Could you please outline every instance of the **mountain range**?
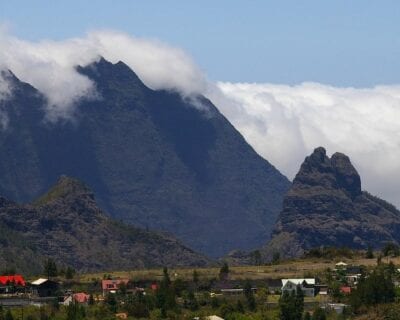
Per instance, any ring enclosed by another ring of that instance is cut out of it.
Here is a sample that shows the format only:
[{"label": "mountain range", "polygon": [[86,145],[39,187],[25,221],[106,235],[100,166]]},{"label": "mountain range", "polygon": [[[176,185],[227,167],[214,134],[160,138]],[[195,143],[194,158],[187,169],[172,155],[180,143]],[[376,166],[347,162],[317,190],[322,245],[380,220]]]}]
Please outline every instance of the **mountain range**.
[{"label": "mountain range", "polygon": [[218,257],[234,249],[248,250],[260,246],[269,239],[276,219],[281,210],[283,197],[290,186],[289,180],[266,160],[260,157],[210,101],[203,96],[185,97],[176,92],[151,89],[145,86],[135,73],[123,62],[113,64],[102,58],[87,66],[77,67],[78,72],[90,79],[96,88],[96,97],[92,99],[83,99],[77,103],[72,119],[50,122],[46,117],[47,100],[35,87],[21,81],[9,70],[6,76],[13,92],[8,99],[0,101],[2,116],[7,118],[7,126],[0,135],[0,195],[19,203],[30,203],[51,187],[61,175],[74,177],[86,183],[94,191],[99,207],[113,218],[141,228],[166,231],[174,235],[186,245],[211,257]]}]

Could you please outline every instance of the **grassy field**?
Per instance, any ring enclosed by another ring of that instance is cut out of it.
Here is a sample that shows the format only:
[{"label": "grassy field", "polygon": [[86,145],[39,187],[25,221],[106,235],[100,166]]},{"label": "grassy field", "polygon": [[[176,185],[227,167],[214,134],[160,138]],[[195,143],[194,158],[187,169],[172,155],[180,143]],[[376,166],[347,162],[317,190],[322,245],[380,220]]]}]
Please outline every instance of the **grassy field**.
[{"label": "grassy field", "polygon": [[[252,266],[230,267],[230,279],[235,280],[245,279],[256,280],[269,278],[274,279],[304,277],[309,276],[314,277],[328,268],[333,269],[338,261],[343,261],[350,265],[362,265],[371,267],[376,265],[376,259],[354,258],[356,259],[340,259],[336,260],[316,259],[306,259],[285,261],[279,264],[260,266]],[[162,268],[158,269],[152,269],[95,273],[84,274],[79,277],[82,282],[90,281],[95,278],[102,279],[105,274],[110,275],[114,278],[126,278],[138,280],[160,280],[162,277]],[[173,268],[168,270],[172,280],[177,278],[190,280],[192,279],[193,271],[197,270],[200,279],[206,279],[217,278],[219,273],[219,268],[183,268],[175,269]],[[396,265],[400,265],[400,257],[395,258],[384,258],[382,261],[386,263],[391,261]]]}]

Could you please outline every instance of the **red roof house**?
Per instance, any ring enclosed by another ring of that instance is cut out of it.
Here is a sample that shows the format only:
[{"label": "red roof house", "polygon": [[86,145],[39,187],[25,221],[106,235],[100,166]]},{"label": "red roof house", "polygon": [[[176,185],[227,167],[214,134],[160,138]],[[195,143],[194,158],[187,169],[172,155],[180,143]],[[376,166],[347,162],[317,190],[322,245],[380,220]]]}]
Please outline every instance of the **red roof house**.
[{"label": "red roof house", "polygon": [[115,293],[119,288],[122,283],[126,285],[130,282],[129,281],[128,279],[119,279],[115,280],[102,280],[102,285],[103,295],[107,295],[105,294],[109,292]]},{"label": "red roof house", "polygon": [[17,286],[25,286],[26,284],[24,279],[22,275],[7,275],[3,276],[0,276],[0,285],[5,286],[11,284],[9,283],[13,283]]},{"label": "red roof house", "polygon": [[346,286],[342,286],[340,289],[340,292],[344,294],[350,294],[351,292],[351,287]]},{"label": "red roof house", "polygon": [[77,293],[73,294],[73,299],[78,303],[88,303],[90,295],[82,292],[81,293]]},{"label": "red roof house", "polygon": [[158,290],[158,284],[154,283],[151,284],[151,289],[154,291]]}]

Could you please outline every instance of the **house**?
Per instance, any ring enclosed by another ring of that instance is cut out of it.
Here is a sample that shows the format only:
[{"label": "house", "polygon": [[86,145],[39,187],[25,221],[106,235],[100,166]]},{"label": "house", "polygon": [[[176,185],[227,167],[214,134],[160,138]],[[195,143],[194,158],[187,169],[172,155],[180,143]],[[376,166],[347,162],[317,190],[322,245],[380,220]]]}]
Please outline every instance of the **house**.
[{"label": "house", "polygon": [[300,279],[281,279],[282,285],[281,289],[282,293],[287,292],[290,294],[294,291],[295,292],[297,288],[297,286],[300,286],[300,288],[305,296],[312,297],[316,296],[315,295],[315,279],[311,278],[304,278]]},{"label": "house", "polygon": [[331,310],[336,312],[336,314],[343,314],[344,309],[348,306],[347,305],[342,303],[329,303],[328,305],[327,303],[326,309]]},{"label": "house", "polygon": [[344,263],[346,262],[341,261],[335,264],[336,269],[346,269],[348,265],[349,264]]},{"label": "house", "polygon": [[122,284],[126,286],[128,285],[129,281],[128,279],[117,279],[113,280],[102,280],[102,284],[103,296],[105,296],[109,293],[116,293],[119,289],[121,285]]},{"label": "house", "polygon": [[361,267],[357,266],[350,266],[352,267],[348,267],[345,271],[345,278],[348,284],[352,286],[353,286],[357,285],[358,281],[362,275],[362,271]]},{"label": "house", "polygon": [[[205,317],[206,320],[224,320],[224,319],[216,315],[213,315]],[[192,319],[194,320],[200,320],[200,317],[196,317],[194,318]]]},{"label": "house", "polygon": [[280,293],[282,285],[282,283],[280,279],[266,279],[265,282],[265,284],[268,289],[269,293],[274,294]]},{"label": "house", "polygon": [[73,304],[73,299],[72,295],[66,295],[68,296],[64,296],[60,302],[61,304],[65,306],[69,306],[72,302]]},{"label": "house", "polygon": [[[214,284],[211,290],[212,292],[216,293],[220,293],[224,295],[239,295],[244,293],[244,282],[240,280],[223,280],[215,283]],[[250,289],[254,292],[258,291],[256,287],[253,287]]]},{"label": "house", "polygon": [[26,284],[26,283],[22,275],[3,275],[5,276],[0,276],[0,293],[6,293],[4,294],[10,293],[14,293],[17,289],[22,287],[25,288]]},{"label": "house", "polygon": [[352,289],[350,288],[352,287],[347,286],[343,286],[341,287],[340,288],[340,292],[346,295],[350,294]]},{"label": "house", "polygon": [[59,285],[57,282],[47,279],[43,278],[39,278],[31,283],[33,293],[39,296],[40,297],[49,297],[56,296],[59,289]]},{"label": "house", "polygon": [[314,286],[315,290],[315,295],[319,294],[322,295],[328,295],[328,285],[320,284]]},{"label": "house", "polygon": [[90,295],[83,292],[79,292],[81,293],[74,293],[73,296],[73,300],[78,303],[85,304],[87,304],[89,301]]}]

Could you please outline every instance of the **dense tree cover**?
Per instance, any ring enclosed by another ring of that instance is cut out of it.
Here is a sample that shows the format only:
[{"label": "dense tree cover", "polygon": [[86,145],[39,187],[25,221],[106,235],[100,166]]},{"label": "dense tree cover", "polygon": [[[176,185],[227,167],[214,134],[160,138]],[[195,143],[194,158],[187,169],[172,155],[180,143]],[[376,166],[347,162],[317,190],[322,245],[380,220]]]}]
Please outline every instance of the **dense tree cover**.
[{"label": "dense tree cover", "polygon": [[355,311],[359,310],[361,306],[368,306],[393,302],[395,297],[395,290],[393,282],[393,277],[395,272],[395,268],[393,264],[381,264],[374,269],[367,277],[362,277],[359,282],[356,289],[351,293],[350,301],[352,306]]},{"label": "dense tree cover", "polygon": [[226,280],[228,277],[230,271],[229,268],[228,264],[225,261],[220,269],[219,274],[219,279],[222,280]]},{"label": "dense tree cover", "polygon": [[400,249],[398,245],[394,243],[388,243],[382,248],[382,252],[383,256],[387,257],[388,256],[392,256],[396,257],[400,255]]},{"label": "dense tree cover", "polygon": [[296,290],[289,293],[287,291],[283,292],[283,293],[279,301],[279,305],[280,313],[279,318],[282,320],[301,320],[303,315],[304,307],[304,295],[300,287],[301,286],[297,286]]},{"label": "dense tree cover", "polygon": [[45,260],[44,264],[44,268],[43,272],[45,276],[47,276],[48,279],[52,277],[56,277],[58,275],[58,271],[56,263],[53,259],[49,258]]},{"label": "dense tree cover", "polygon": [[337,247],[320,247],[316,248],[313,248],[307,251],[304,256],[307,258],[313,257],[314,258],[321,258],[332,259],[340,257],[348,258],[350,259],[354,257],[355,253],[352,249],[345,247],[335,248]]}]

